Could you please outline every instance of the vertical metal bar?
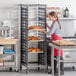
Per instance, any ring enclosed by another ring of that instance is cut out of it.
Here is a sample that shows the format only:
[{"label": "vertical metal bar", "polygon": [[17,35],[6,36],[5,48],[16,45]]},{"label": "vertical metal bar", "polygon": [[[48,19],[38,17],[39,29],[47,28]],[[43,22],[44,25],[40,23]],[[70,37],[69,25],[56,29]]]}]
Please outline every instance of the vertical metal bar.
[{"label": "vertical metal bar", "polygon": [[21,6],[20,4],[18,9],[19,11],[19,37],[18,37],[20,40],[20,70],[22,70],[21,58]]},{"label": "vertical metal bar", "polygon": [[2,37],[4,37],[4,30],[2,30]]},{"label": "vertical metal bar", "polygon": [[[16,54],[16,50],[15,49],[14,45],[15,44],[11,45],[11,49],[14,50],[15,50],[15,54]],[[12,57],[14,62],[15,59],[15,56]]]},{"label": "vertical metal bar", "polygon": [[[21,66],[22,64],[27,67],[28,66],[28,6],[27,5],[23,5],[23,3],[20,7],[21,15]],[[23,45],[24,43],[25,45]],[[26,44],[27,46],[25,46]]]},{"label": "vertical metal bar", "polygon": [[7,30],[5,30],[5,37],[7,37]]},{"label": "vertical metal bar", "polygon": [[[46,72],[47,66],[47,56],[46,45],[45,41],[46,43],[46,35],[44,33],[38,32],[38,36],[44,40],[41,44],[43,45],[43,54],[38,54],[39,58],[38,57],[39,62],[43,65],[46,65],[44,67]],[[45,26],[45,24],[43,24],[45,20],[46,21],[46,7],[42,5],[38,5],[38,14],[37,12],[38,16],[37,20],[38,26],[44,27],[42,26],[44,25]],[[45,17],[44,20],[40,17],[44,17]],[[45,13],[45,15],[43,16],[44,12]],[[41,8],[45,7],[44,8],[44,9]],[[43,28],[47,29],[45,27]],[[45,11],[43,12],[41,11]]]},{"label": "vertical metal bar", "polygon": [[58,49],[58,76],[60,76],[60,49]]},{"label": "vertical metal bar", "polygon": [[20,68],[20,46],[19,48],[20,45],[18,40],[14,46],[16,47],[14,47],[16,54],[15,59],[16,65],[16,69],[19,70]]},{"label": "vertical metal bar", "polygon": [[54,76],[54,48],[52,46],[51,51],[51,64],[52,72],[52,76]]}]

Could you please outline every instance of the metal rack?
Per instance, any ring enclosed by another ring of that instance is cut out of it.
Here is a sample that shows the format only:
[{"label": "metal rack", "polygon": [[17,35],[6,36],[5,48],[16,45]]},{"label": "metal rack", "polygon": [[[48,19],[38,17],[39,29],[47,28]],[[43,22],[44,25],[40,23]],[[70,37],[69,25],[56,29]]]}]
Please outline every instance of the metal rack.
[{"label": "metal rack", "polygon": [[21,7],[21,63],[26,66],[28,65],[28,51],[27,53],[28,47],[28,9],[27,5],[23,5],[19,6]]},{"label": "metal rack", "polygon": [[[4,60],[3,61],[3,65],[1,65],[0,66],[1,70],[5,68],[9,68],[10,71],[12,71],[12,69],[15,69],[15,71],[19,71],[20,69],[20,48],[18,48],[19,46],[19,40],[17,39],[0,39],[0,46],[3,46],[3,53],[4,54],[0,54],[0,59]],[[15,51],[12,53],[7,53],[9,52],[5,53],[4,51],[8,49],[8,47],[9,47]],[[13,57],[11,59],[7,59],[8,56],[9,58],[9,56]],[[6,48],[7,46],[7,49]],[[1,64],[1,61],[0,63]]]},{"label": "metal rack", "polygon": [[[38,70],[40,68],[44,68],[46,71],[47,67],[47,57],[46,42],[46,35],[43,33],[36,30],[28,30],[29,25],[30,26],[34,26],[35,25],[40,26],[44,28],[46,31],[46,25],[45,27],[46,21],[46,5],[38,4],[30,5],[32,4],[28,5],[22,5],[24,4],[20,5],[21,9],[21,61],[22,65],[25,65],[26,67],[26,72],[28,72],[28,68],[31,67],[38,67]],[[37,54],[38,57],[38,61],[36,62],[30,62],[30,64],[34,63],[32,64],[38,64],[35,66],[36,65],[31,66],[30,67],[28,58],[29,54],[28,56],[29,53],[33,54]],[[29,44],[30,46],[32,42],[33,44],[34,45],[42,50],[42,52],[28,52],[28,48],[30,47]],[[42,39],[40,40],[34,41],[32,40],[33,41],[30,40],[29,42],[28,38],[29,36],[33,36],[33,35],[38,37]],[[35,44],[36,42],[36,46]]]}]

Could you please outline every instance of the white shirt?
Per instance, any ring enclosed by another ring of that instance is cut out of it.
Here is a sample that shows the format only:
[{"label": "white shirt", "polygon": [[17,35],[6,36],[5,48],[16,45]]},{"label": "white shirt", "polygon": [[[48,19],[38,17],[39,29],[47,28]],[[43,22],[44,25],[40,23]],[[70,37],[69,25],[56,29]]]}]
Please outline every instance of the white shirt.
[{"label": "white shirt", "polygon": [[59,36],[61,36],[62,30],[61,30],[59,25],[58,22],[55,22],[52,26],[50,30],[49,28],[49,32],[48,30],[47,35],[52,35],[54,33]]}]

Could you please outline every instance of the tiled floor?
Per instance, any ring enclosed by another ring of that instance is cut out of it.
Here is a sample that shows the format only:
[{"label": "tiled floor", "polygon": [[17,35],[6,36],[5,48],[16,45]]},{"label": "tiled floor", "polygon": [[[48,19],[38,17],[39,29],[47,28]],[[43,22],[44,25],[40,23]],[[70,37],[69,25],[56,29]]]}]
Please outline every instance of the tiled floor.
[{"label": "tiled floor", "polygon": [[[20,72],[16,72],[12,71],[13,72],[6,71],[8,72],[4,71],[5,72],[0,72],[0,76],[51,76],[51,74],[47,74],[47,73],[35,71],[30,71],[27,75],[25,70],[24,70]],[[76,76],[76,68],[73,72],[73,70],[69,68],[64,70],[66,71],[64,72],[65,74],[61,76]]]},{"label": "tiled floor", "polygon": [[[39,73],[32,73],[28,74],[22,73],[10,72],[0,72],[0,76],[51,76],[51,74]],[[66,73],[62,76],[76,76],[76,72],[74,71],[72,72],[64,72]]]}]

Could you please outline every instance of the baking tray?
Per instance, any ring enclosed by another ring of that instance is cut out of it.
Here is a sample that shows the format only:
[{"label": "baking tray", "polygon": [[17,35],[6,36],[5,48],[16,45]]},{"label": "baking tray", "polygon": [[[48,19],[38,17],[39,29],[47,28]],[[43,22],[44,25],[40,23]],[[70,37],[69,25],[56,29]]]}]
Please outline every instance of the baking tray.
[{"label": "baking tray", "polygon": [[75,41],[74,43],[63,44],[57,43],[54,41],[52,41],[52,43],[58,46],[76,46],[76,45]]}]

